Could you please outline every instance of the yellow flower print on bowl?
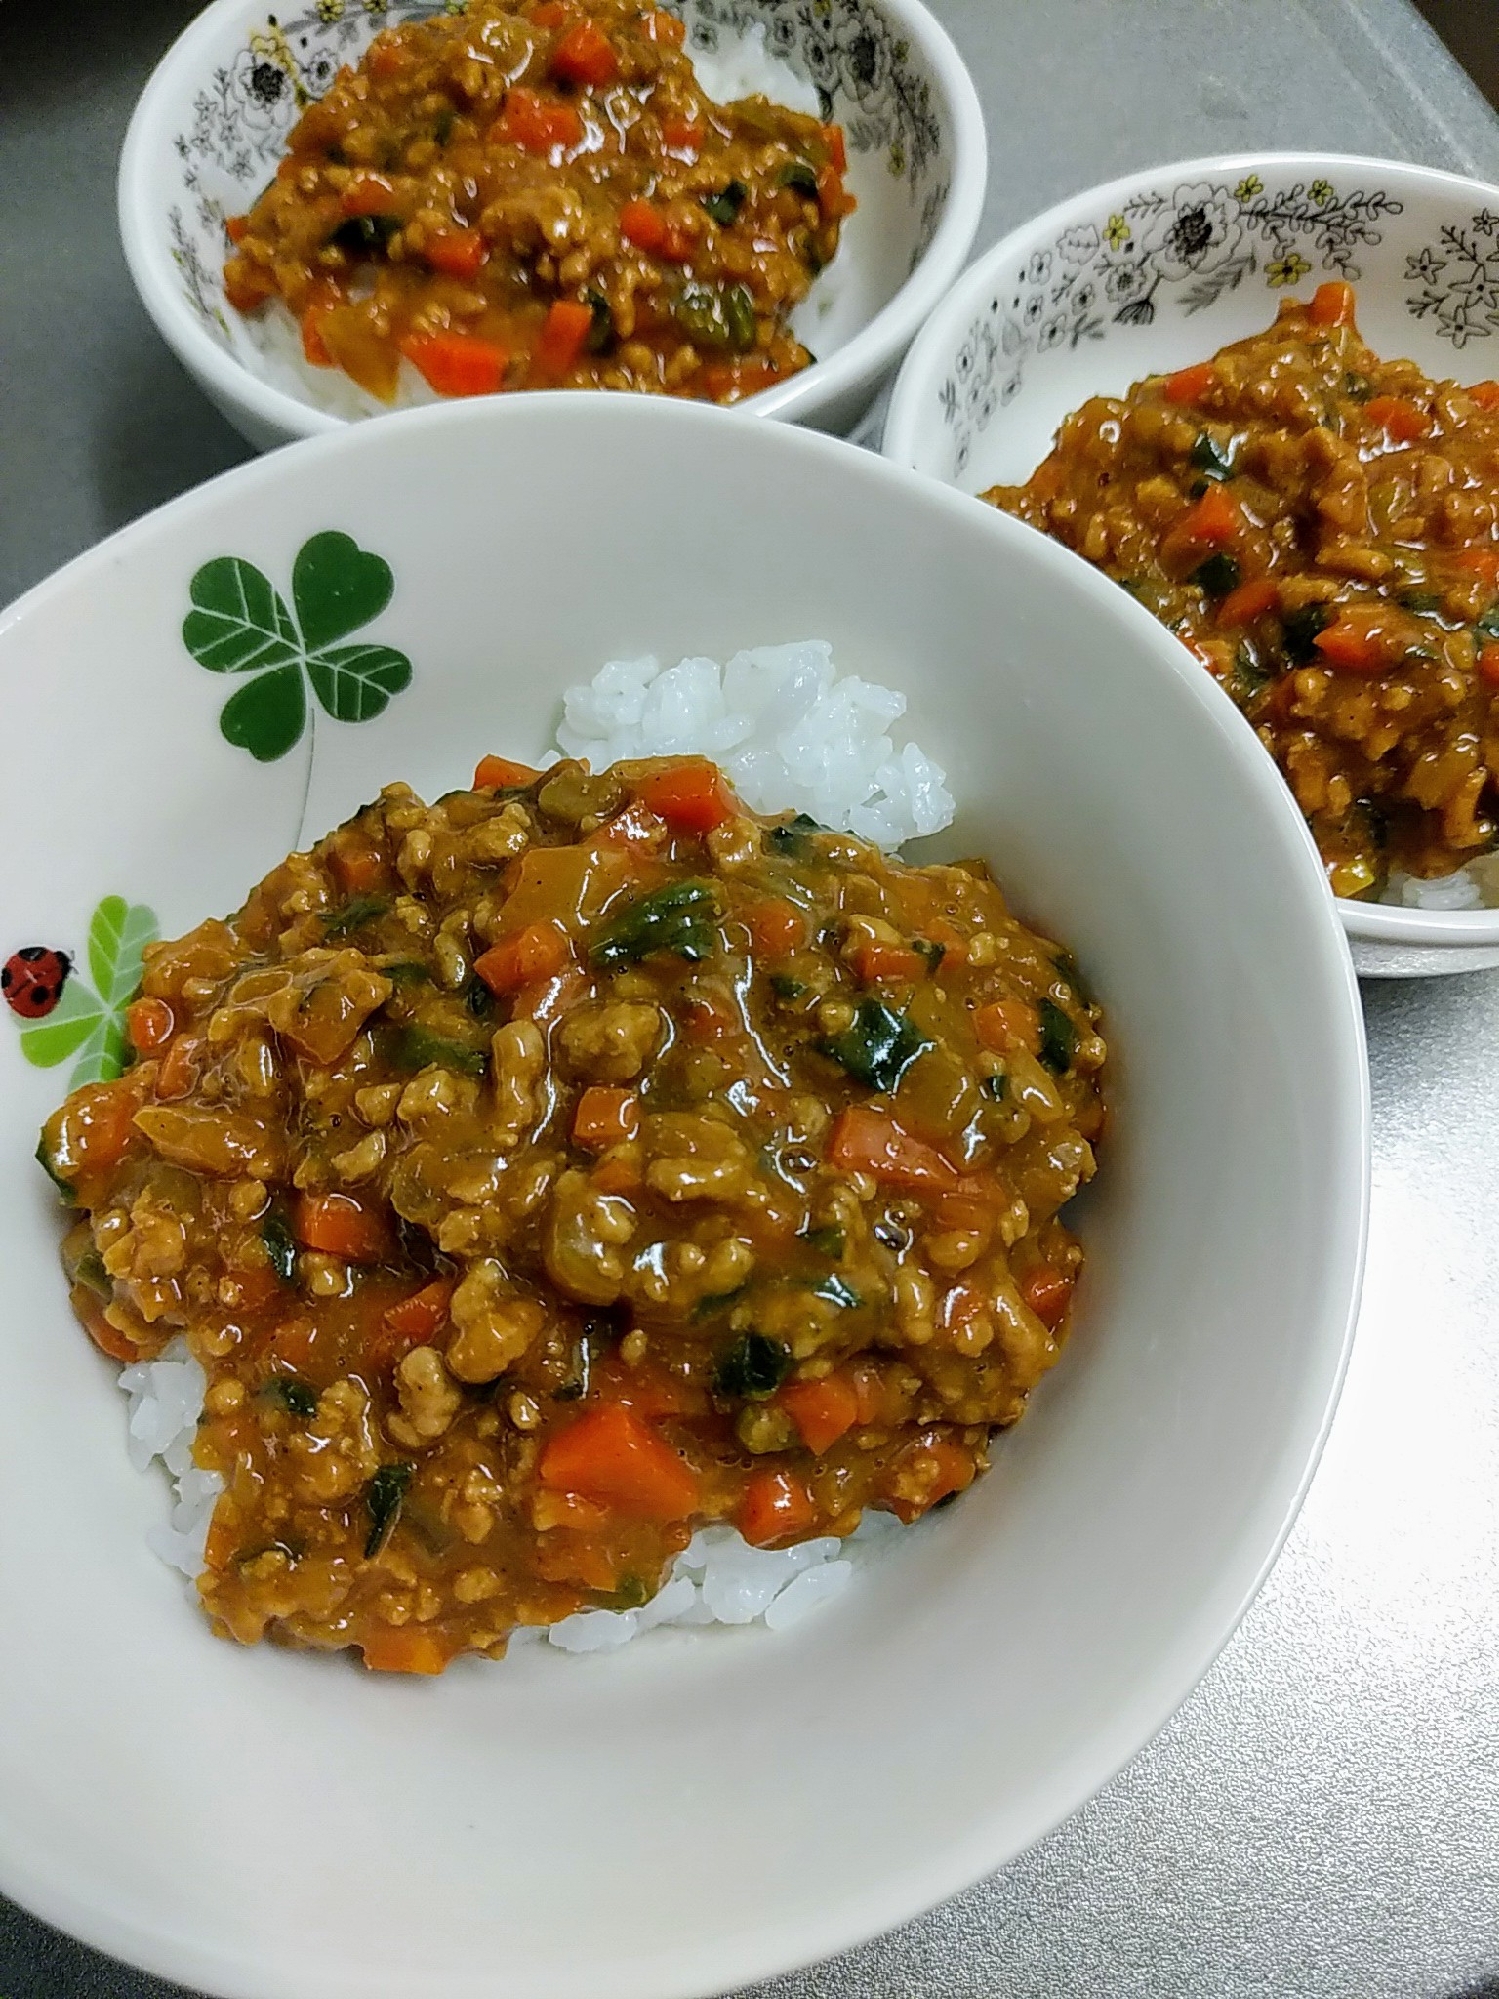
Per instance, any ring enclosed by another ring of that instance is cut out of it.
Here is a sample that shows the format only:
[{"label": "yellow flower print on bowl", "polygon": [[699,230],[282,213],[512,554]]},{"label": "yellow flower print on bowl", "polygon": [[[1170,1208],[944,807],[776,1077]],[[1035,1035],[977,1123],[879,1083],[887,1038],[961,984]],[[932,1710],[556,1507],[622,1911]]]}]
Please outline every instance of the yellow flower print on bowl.
[{"label": "yellow flower print on bowl", "polygon": [[1292,250],[1265,265],[1266,278],[1269,285],[1277,288],[1295,284],[1312,270],[1312,264]]}]

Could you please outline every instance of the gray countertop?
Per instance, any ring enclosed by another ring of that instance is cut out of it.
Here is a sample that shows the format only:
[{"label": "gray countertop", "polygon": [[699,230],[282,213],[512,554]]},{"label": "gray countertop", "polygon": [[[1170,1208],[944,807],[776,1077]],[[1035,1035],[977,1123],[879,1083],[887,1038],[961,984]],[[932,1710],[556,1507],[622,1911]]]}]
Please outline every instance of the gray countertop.
[{"label": "gray countertop", "polygon": [[[1365,1303],[1345,1394],[1305,1510],[1267,1587],[1213,1670],[1164,1733],[1089,1806],[998,1877],[859,1952],[756,1989],[758,1999],[1499,1999],[1499,1137],[1499,979],[1365,985],[1375,1119],[1372,1239]],[[126,520],[248,455],[163,349],[130,291],[114,230],[113,166],[131,104],[156,58],[193,9],[181,0],[80,0],[66,13],[35,0],[0,3],[0,603]],[[990,123],[991,186],[979,243],[1069,192],[1154,160],[1252,148],[1299,146],[1403,157],[1499,180],[1499,123],[1404,0],[934,0],[973,69]],[[9,1999],[165,1999],[171,1989],[107,1961],[0,1902],[0,1991]]]}]

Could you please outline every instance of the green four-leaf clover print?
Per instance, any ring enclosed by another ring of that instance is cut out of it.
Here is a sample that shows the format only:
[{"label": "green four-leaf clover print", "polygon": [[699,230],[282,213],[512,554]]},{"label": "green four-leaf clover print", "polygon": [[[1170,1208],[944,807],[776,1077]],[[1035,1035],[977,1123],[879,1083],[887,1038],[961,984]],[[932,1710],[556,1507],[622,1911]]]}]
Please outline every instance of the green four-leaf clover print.
[{"label": "green four-leaf clover print", "polygon": [[393,595],[393,573],[382,557],[361,549],[347,534],[329,530],[305,541],[292,568],[294,614],[275,587],[255,565],[238,556],[222,556],[203,565],[191,579],[191,608],[181,630],[187,650],[208,671],[248,676],[224,704],[220,724],[225,739],[265,763],[281,757],[301,739],[307,722],[307,683],[324,711],[341,722],[364,722],[382,713],[392,696],[406,689],[413,673],[408,656],[389,646],[367,640],[347,644],[339,642],[380,615]]},{"label": "green four-leaf clover print", "polygon": [[43,1023],[23,1029],[19,1041],[25,1060],[37,1067],[55,1067],[77,1053],[78,1059],[69,1078],[69,1088],[118,1076],[125,1063],[125,1010],[140,986],[143,947],[158,936],[156,917],[149,907],[129,904],[120,896],[107,896],[98,904],[91,920],[87,944],[87,959],[93,987],[74,971],[69,971],[59,1000]]}]

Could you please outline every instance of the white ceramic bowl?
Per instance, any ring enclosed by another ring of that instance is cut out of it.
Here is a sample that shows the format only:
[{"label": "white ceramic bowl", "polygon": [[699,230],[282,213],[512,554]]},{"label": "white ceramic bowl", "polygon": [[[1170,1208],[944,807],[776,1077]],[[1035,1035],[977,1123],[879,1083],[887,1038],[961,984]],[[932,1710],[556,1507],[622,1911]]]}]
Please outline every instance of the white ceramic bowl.
[{"label": "white ceramic bowl", "polygon": [[[849,157],[847,185],[859,199],[836,258],[797,313],[797,328],[819,358],[808,370],[751,398],[742,407],[831,430],[845,431],[858,419],[967,258],[982,210],[987,174],[986,136],[976,91],[951,39],[917,0],[674,0],[689,26],[688,49],[716,48],[755,24],[764,25],[767,48],[818,90],[824,116],[844,123]],[[213,0],[167,51],[140,99],[122,150],[118,189],[120,230],[131,275],[151,319],[193,378],[239,432],[260,449],[343,427],[344,420],[260,377],[252,332],[223,297],[224,219],[247,208],[273,174],[301,105],[325,91],[340,64],[356,62],[379,27],[434,11],[434,0],[396,0],[374,8],[349,0],[293,0],[292,10],[269,14],[265,0]]]},{"label": "white ceramic bowl", "polygon": [[[1331,275],[1356,282],[1360,331],[1379,354],[1412,357],[1432,377],[1476,381],[1499,373],[1499,338],[1487,305],[1499,280],[1499,188],[1388,160],[1299,153],[1238,155],[1169,164],[1087,190],[1014,230],[967,271],[923,329],[898,377],[884,433],[884,453],[971,493],[1026,479],[1046,454],[1061,419],[1093,394],[1121,394],[1144,375],[1180,368],[1266,326],[1282,296],[1305,296]],[[1499,967],[1499,907],[1446,913],[1344,900],[1338,905],[1360,972],[1395,977]]]},{"label": "white ceramic bowl", "polygon": [[[549,740],[561,687],[613,656],[703,654],[818,633],[849,668],[910,690],[909,730],[947,764],[961,808],[944,850],[989,855],[1020,910],[1072,945],[1106,1005],[1117,1068],[1116,1120],[1079,1221],[1089,1256],[1074,1343],[983,1481],[795,1631],[659,1632],[610,1657],[529,1652],[414,1685],[326,1658],[217,1642],[141,1542],[166,1493],[126,1466],[124,1399],[70,1316],[56,1263],[57,1205],[30,1156],[35,1129],[66,1088],[70,1063],[28,1067],[14,1018],[0,1020],[0,1311],[8,1354],[0,1446],[0,1888],[60,1926],[194,1988],[266,1999],[674,1999],[756,1979],[871,1936],[999,1865],[1081,1803],[1165,1721],[1229,1635],[1278,1549],[1317,1456],[1350,1339],[1365,1223],[1366,1097],[1356,984],[1309,837],[1278,778],[1219,691],[1141,608],[1046,540],[940,486],[809,432],[641,398],[545,395],[413,413],[273,455],[194,492],[89,553],[0,618],[0,848],[9,856],[0,955],[33,942],[68,950],[96,983],[83,939],[102,895],[150,907],[166,935],[234,905],[268,866],[399,776],[431,795],[464,781],[480,751],[533,755]],[[209,558],[239,555],[284,590],[299,545],[335,528],[392,564],[396,594],[368,635],[409,655],[412,684],[358,727],[319,713],[290,752],[261,764],[220,733],[224,699],[249,683],[204,672],[180,639],[190,577]]]}]

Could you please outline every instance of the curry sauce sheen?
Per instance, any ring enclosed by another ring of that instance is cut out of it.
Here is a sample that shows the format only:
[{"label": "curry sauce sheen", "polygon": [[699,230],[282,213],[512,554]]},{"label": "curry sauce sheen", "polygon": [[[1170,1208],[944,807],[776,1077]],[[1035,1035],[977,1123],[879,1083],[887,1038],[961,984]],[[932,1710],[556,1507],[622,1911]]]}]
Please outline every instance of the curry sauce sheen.
[{"label": "curry sauce sheen", "polygon": [[1100,1018],[1069,955],[1016,920],[982,863],[911,868],[847,834],[749,814],[713,765],[694,759],[534,771],[486,757],[472,788],[427,804],[398,784],[313,849],[276,867],[236,916],[147,949],[143,991],[129,1013],[135,1061],[118,1080],[77,1089],[45,1128],[41,1157],[81,1216],[63,1244],[75,1309],[100,1348],[118,1361],[152,1356],[181,1334],[209,1377],[196,1461],[224,1477],[198,1591],[220,1635],[361,1652],[374,1668],[434,1673],[465,1650],[500,1654],[513,1628],[648,1600],[698,1525],[726,1520],[758,1546],[850,1533],[869,1506],[911,1520],[969,1485],[1062,1345],[1082,1252],[1057,1213],[1091,1174],[1104,1119]]},{"label": "curry sauce sheen", "polygon": [[698,86],[679,18],[632,0],[471,0],[466,9],[383,29],[361,60],[301,115],[275,179],[247,215],[230,220],[225,296],[243,314],[278,298],[299,319],[307,361],[340,368],[377,399],[393,400],[403,357],[441,395],[525,388],[585,387],[653,391],[730,403],[801,370],[814,358],[790,330],[790,314],[837,251],[842,221],[856,204],[845,190],[842,129],[756,97],[720,106]]},{"label": "curry sauce sheen", "polygon": [[1315,836],[1335,894],[1377,897],[1395,870],[1418,877],[1444,876],[1494,847],[1499,813],[1499,383],[1433,382],[1411,360],[1381,360],[1358,335],[1350,285],[1324,284],[1309,304],[1287,300],[1272,327],[1174,375],[1147,378],[1122,398],[1095,397],[1064,421],[1052,452],[1023,487],[996,487],[982,497],[1060,540],[1120,582],[1185,641],[1232,696],[1277,760]]}]

